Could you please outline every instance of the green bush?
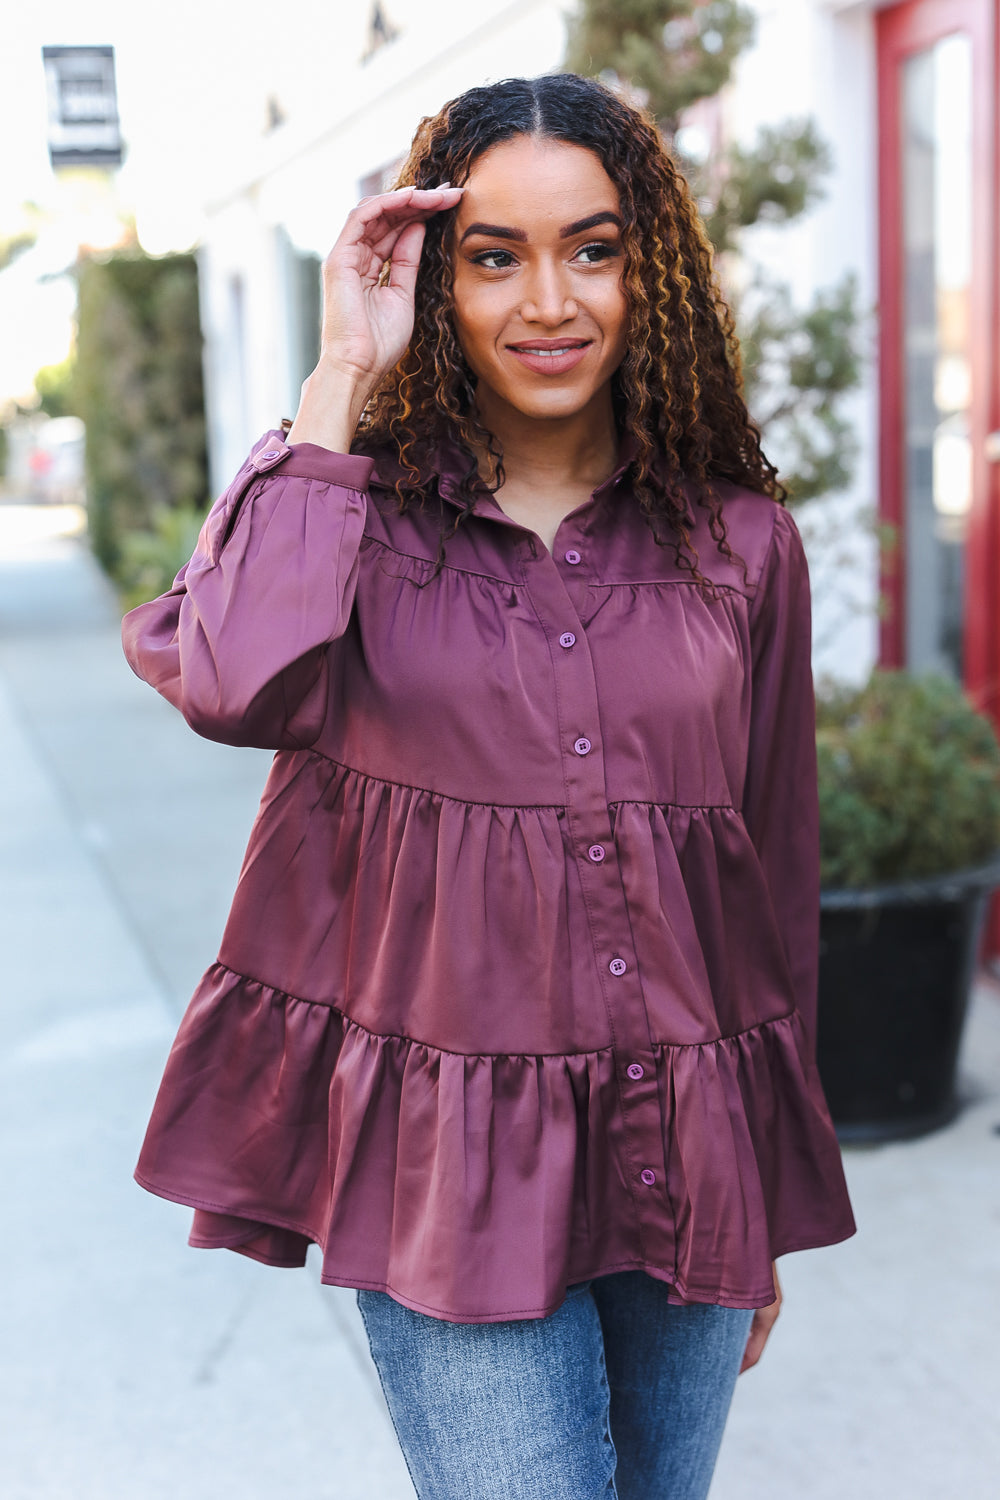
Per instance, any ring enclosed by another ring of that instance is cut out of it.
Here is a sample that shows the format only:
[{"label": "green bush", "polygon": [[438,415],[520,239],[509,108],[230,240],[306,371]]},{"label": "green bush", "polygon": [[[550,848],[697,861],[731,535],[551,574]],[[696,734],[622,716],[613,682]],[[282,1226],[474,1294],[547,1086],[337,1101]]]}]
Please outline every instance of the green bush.
[{"label": "green bush", "polygon": [[117,572],[117,580],[123,608],[128,610],[155,597],[169,589],[176,575],[192,554],[205,516],[204,508],[185,507],[161,508],[154,515],[152,528],[128,532],[122,539]]},{"label": "green bush", "polygon": [[90,537],[97,558],[116,581],[129,588],[126,539],[135,531],[155,538],[162,530],[162,513],[176,509],[191,512],[204,509],[208,498],[207,462],[196,263],[190,254],[157,259],[132,251],[82,262],[79,273],[77,363],[73,391],[74,406],[86,424],[86,464]]},{"label": "green bush", "polygon": [[862,690],[833,690],[819,699],[817,711],[821,838],[821,875],[824,888],[857,888],[941,874],[986,861],[1000,848],[1000,746],[990,721],[975,711],[954,681],[940,676],[915,677],[903,672],[876,672]]},{"label": "green bush", "polygon": [[48,417],[59,418],[68,415],[77,415],[75,387],[76,370],[75,355],[70,355],[62,362],[39,369],[34,378],[34,386],[39,399],[39,409]]}]

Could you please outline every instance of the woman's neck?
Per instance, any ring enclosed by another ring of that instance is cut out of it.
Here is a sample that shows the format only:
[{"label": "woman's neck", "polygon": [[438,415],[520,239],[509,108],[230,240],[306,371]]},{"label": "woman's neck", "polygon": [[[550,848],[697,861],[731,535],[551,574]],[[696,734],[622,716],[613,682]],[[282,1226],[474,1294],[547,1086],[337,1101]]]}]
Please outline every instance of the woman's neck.
[{"label": "woman's neck", "polygon": [[527,417],[506,407],[502,410],[480,409],[480,420],[497,439],[503,456],[505,487],[518,490],[528,487],[540,494],[585,489],[592,492],[613,470],[618,456],[618,437],[609,400],[596,410],[589,408],[570,417],[543,419]]},{"label": "woman's neck", "polygon": [[[567,418],[531,419],[505,406],[500,412],[480,407],[479,417],[500,443],[503,459],[504,483],[494,496],[497,504],[513,520],[535,532],[550,551],[563,518],[580,505],[610,476],[617,460],[618,442],[610,400]],[[488,472],[489,462],[484,453],[481,457],[483,473]]]}]

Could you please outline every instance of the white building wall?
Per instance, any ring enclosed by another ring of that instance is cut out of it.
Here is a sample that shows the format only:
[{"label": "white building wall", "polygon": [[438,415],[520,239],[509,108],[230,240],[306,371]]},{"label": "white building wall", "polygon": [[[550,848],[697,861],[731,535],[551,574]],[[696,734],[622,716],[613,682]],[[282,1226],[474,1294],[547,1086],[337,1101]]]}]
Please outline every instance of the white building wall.
[{"label": "white building wall", "polygon": [[[314,70],[275,83],[290,118],[261,143],[210,209],[201,265],[205,317],[213,484],[220,489],[241,461],[253,437],[295,411],[303,370],[297,369],[278,225],[298,249],[324,256],[369,175],[389,169],[406,153],[415,125],[449,98],[476,84],[559,68],[565,41],[565,0],[484,0],[464,11],[454,0],[388,0],[386,11],[401,33],[366,63],[360,62],[368,4],[351,7],[350,24],[339,24],[336,68],[331,73],[318,47]],[[862,447],[855,482],[848,494],[815,503],[799,512],[814,575],[816,660],[818,672],[860,679],[876,659],[877,552],[873,528],[866,518],[877,502],[877,421],[875,347],[877,220],[874,33],[870,0],[754,0],[759,22],[756,43],[741,60],[722,106],[727,134],[752,141],[760,125],[811,114],[833,151],[834,164],[824,201],[799,223],[780,229],[757,228],[746,235],[746,256],[790,283],[799,306],[852,269],[858,277],[860,305],[870,313],[865,383],[847,407]]]}]

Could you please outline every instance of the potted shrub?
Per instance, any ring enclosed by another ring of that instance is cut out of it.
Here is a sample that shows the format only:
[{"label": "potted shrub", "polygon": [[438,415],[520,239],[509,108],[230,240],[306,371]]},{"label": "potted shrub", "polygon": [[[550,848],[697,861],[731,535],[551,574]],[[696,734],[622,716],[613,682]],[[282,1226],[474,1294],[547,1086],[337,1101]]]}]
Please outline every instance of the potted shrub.
[{"label": "potted shrub", "polygon": [[992,727],[949,678],[878,671],[861,690],[834,689],[820,694],[817,709],[822,879],[818,1049],[819,1068],[838,1133],[845,1140],[883,1140],[919,1134],[945,1123],[957,1110],[956,1073],[957,1053],[990,892],[1000,881],[1000,747]]}]

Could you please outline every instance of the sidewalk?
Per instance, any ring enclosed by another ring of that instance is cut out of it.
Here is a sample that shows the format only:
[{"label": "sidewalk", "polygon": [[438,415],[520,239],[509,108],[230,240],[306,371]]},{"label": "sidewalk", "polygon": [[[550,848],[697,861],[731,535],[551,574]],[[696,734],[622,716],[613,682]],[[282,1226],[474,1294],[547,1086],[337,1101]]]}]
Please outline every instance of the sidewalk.
[{"label": "sidewalk", "polygon": [[[0,1345],[0,1489],[7,1500],[269,1500],[303,1493],[315,1500],[413,1500],[350,1292],[320,1287],[315,1261],[303,1272],[270,1270],[234,1255],[186,1249],[187,1211],[147,1196],[130,1181],[133,1162],[172,1030],[195,982],[213,956],[269,757],[200,741],[157,695],[133,678],[121,656],[114,602],[72,528],[74,511],[0,506],[0,999],[0,1157],[6,1214]],[[1000,1451],[1000,997],[986,984],[977,995],[965,1047],[968,1106],[953,1127],[917,1143],[848,1152],[847,1167],[861,1233],[849,1244],[783,1261],[786,1309],[761,1367],[741,1380],[711,1500],[993,1500]]]}]

